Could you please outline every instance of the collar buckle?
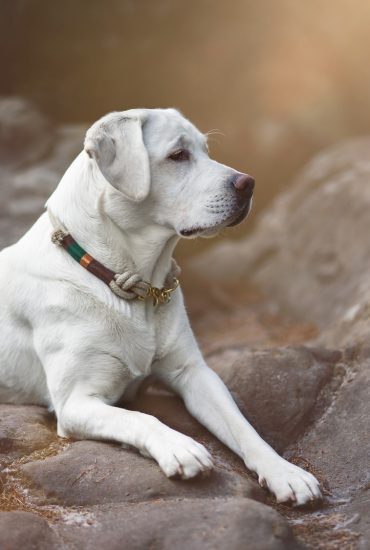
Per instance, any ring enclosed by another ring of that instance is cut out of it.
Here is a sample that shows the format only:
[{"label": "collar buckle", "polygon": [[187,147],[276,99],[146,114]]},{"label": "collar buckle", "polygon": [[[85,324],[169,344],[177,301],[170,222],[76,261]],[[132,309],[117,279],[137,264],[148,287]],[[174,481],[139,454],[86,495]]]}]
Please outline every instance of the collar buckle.
[{"label": "collar buckle", "polygon": [[174,290],[179,286],[179,281],[175,276],[173,279],[173,283],[172,287],[168,288],[164,287],[161,288],[155,287],[149,284],[146,295],[142,296],[138,296],[138,300],[144,301],[150,297],[153,301],[153,306],[156,306],[160,304],[166,304],[170,302],[172,296],[171,295]]}]

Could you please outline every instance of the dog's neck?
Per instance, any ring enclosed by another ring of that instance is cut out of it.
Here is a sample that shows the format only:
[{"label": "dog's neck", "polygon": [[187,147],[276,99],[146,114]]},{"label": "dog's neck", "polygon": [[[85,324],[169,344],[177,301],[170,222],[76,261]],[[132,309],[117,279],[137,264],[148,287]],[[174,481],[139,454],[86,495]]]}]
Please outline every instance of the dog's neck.
[{"label": "dog's neck", "polygon": [[124,270],[131,262],[143,279],[158,287],[162,287],[170,269],[172,255],[179,238],[173,231],[155,224],[149,225],[139,225],[145,218],[145,205],[130,203],[120,192],[109,186],[95,166],[90,163],[86,154],[82,152],[71,165],[47,203],[48,207],[54,216],[63,224],[78,243],[92,256],[108,268],[118,273]]}]

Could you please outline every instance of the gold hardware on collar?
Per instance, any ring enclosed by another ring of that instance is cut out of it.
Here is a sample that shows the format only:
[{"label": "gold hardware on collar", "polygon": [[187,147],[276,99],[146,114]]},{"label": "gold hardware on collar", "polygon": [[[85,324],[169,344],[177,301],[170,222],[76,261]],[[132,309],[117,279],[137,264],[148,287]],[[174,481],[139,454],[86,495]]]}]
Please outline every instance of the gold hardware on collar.
[{"label": "gold hardware on collar", "polygon": [[138,296],[139,300],[143,301],[149,298],[153,299],[153,306],[157,306],[159,304],[165,304],[171,301],[171,294],[179,285],[179,281],[175,276],[173,279],[173,286],[170,288],[161,287],[163,288],[154,287],[149,284],[146,296]]}]

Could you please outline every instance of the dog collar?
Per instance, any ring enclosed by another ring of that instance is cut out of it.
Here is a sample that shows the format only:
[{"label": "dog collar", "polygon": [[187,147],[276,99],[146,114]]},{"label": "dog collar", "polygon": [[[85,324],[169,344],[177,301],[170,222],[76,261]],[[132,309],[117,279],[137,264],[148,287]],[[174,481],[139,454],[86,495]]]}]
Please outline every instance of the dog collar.
[{"label": "dog collar", "polygon": [[172,294],[179,284],[178,276],[180,269],[173,258],[171,268],[165,282],[166,286],[160,288],[152,286],[149,282],[143,280],[138,273],[128,269],[122,273],[116,273],[106,267],[95,259],[80,246],[62,224],[58,222],[48,209],[49,217],[54,228],[51,239],[54,244],[65,249],[68,254],[83,267],[105,283],[111,289],[113,293],[125,300],[133,300],[137,299],[143,301],[150,299],[153,301],[153,306],[160,304],[165,304],[169,302]]}]

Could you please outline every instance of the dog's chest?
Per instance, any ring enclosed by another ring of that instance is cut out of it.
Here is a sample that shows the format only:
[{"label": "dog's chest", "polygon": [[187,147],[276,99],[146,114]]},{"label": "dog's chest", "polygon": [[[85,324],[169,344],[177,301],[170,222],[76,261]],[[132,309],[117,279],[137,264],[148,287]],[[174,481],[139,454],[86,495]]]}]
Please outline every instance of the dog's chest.
[{"label": "dog's chest", "polygon": [[[186,316],[180,288],[177,289],[170,303],[154,306],[150,301],[145,302],[121,300],[103,285],[97,285],[96,292],[92,293],[77,293],[69,288],[65,294],[58,292],[57,297],[58,306],[56,310],[58,321],[61,316],[60,308],[62,302],[66,307],[63,328],[66,342],[69,346],[71,341],[78,343],[78,352],[87,355],[103,356],[107,361],[109,357],[114,362],[120,361],[122,368],[122,373],[126,372],[129,377],[143,376],[150,374],[153,363],[166,356],[177,345]],[[50,317],[54,315],[52,304],[48,304],[46,310]]]},{"label": "dog's chest", "polygon": [[140,376],[150,374],[153,363],[168,353],[172,348],[176,330],[174,308],[167,304],[154,308],[150,303],[146,307],[142,304],[138,304],[131,307],[129,316],[126,309],[123,313],[115,310],[115,314],[105,318],[104,326],[100,325],[101,332],[100,339],[108,341],[111,349],[111,353],[120,358],[134,376]]}]

